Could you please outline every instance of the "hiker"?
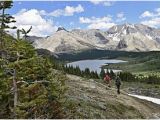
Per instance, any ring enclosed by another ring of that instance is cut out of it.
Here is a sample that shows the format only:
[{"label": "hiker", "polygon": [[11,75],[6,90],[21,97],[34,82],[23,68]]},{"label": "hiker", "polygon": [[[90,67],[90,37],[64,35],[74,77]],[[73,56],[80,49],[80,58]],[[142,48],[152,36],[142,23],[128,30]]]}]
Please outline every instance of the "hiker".
[{"label": "hiker", "polygon": [[117,88],[117,94],[120,94],[120,90],[121,82],[121,78],[118,76],[117,75],[115,82],[115,84]]},{"label": "hiker", "polygon": [[111,87],[110,83],[111,85],[111,79],[109,75],[107,73],[104,78],[105,81],[108,85],[108,87]]}]

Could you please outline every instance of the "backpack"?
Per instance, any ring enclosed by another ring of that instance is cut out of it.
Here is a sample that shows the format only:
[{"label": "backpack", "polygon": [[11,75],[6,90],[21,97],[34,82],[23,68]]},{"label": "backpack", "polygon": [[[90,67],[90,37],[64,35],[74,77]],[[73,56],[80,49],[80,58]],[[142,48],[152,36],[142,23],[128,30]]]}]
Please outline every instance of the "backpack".
[{"label": "backpack", "polygon": [[104,79],[105,81],[109,82],[111,79],[107,74]]},{"label": "backpack", "polygon": [[121,85],[121,79],[118,77],[117,76],[115,83],[117,85]]}]

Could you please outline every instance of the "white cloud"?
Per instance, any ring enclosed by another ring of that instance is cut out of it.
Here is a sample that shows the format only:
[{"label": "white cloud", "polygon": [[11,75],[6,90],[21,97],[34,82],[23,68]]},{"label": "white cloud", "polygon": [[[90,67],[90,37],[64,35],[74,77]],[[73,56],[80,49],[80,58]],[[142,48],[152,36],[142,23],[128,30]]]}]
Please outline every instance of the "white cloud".
[{"label": "white cloud", "polygon": [[40,15],[42,15],[46,16],[48,14],[45,10],[41,10],[39,11]]},{"label": "white cloud", "polygon": [[114,2],[112,1],[99,0],[90,0],[90,2],[96,5],[100,4],[106,6],[112,6]]},{"label": "white cloud", "polygon": [[74,25],[74,22],[71,22],[68,24],[73,25]]},{"label": "white cloud", "polygon": [[[60,16],[73,16],[75,12],[76,13],[79,13],[84,12],[84,8],[79,4],[77,7],[67,6],[63,9],[58,9],[50,13],[48,13],[49,16],[59,17]],[[46,15],[47,15],[48,14],[46,14]]]},{"label": "white cloud", "polygon": [[112,20],[111,16],[107,16],[107,17],[98,18],[94,17],[89,18],[81,17],[79,19],[81,24],[82,23],[93,23],[106,22],[110,22]]},{"label": "white cloud", "polygon": [[90,2],[96,5],[100,4],[100,3],[104,1],[100,1],[92,0]]},{"label": "white cloud", "polygon": [[88,26],[89,29],[108,29],[117,24],[110,22],[112,23],[100,22],[98,23],[93,23]]},{"label": "white cloud", "polygon": [[141,14],[140,18],[151,17],[155,16],[154,15],[154,14],[148,11],[145,11],[145,12]]},{"label": "white cloud", "polygon": [[145,20],[141,22],[142,24],[146,25],[157,28],[158,27],[160,27],[160,17],[155,17],[157,18],[153,18],[149,20]]},{"label": "white cloud", "polygon": [[117,14],[117,18],[116,22],[121,22],[126,20],[126,18],[123,12],[121,12]]},{"label": "white cloud", "polygon": [[140,16],[139,18],[144,19],[140,22],[143,24],[153,27],[158,28],[156,27],[160,27],[160,8],[156,8],[153,12],[147,11],[143,12]]},{"label": "white cloud", "polygon": [[112,6],[113,4],[113,2],[106,1],[102,3],[104,4],[102,5],[107,6]]},{"label": "white cloud", "polygon": [[[30,26],[32,26],[32,30],[31,31],[28,35],[37,36],[47,36],[53,33],[57,28],[57,27],[53,25],[53,21],[50,19],[45,19],[41,16],[41,12],[35,9],[25,10],[27,9],[23,9],[21,10],[17,13],[18,14],[12,15],[15,17],[16,23],[12,23],[12,25],[17,26],[18,29],[20,29],[24,28],[26,30],[30,28]],[[11,32],[13,32],[12,30]]]},{"label": "white cloud", "polygon": [[119,18],[123,18],[124,16],[124,14],[125,13],[121,12],[117,14],[118,19]]},{"label": "white cloud", "polygon": [[153,12],[147,11],[143,12],[140,16],[139,18],[147,18],[148,17],[149,18],[153,17],[151,18],[160,16],[160,8],[156,8]]},{"label": "white cloud", "polygon": [[112,20],[111,16],[106,16],[108,17],[103,17],[99,18],[93,17],[90,18],[82,17],[79,18],[80,23],[86,24],[90,24],[88,26],[89,29],[107,29],[115,25],[114,21],[113,23]]},{"label": "white cloud", "polygon": [[160,12],[160,8],[156,8],[155,11],[159,13]]}]

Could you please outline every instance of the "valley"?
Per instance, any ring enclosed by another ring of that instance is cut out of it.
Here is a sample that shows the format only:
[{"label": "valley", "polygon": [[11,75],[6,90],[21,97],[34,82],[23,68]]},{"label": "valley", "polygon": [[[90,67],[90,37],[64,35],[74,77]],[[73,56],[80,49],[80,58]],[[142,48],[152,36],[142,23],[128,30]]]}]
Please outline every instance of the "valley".
[{"label": "valley", "polygon": [[[108,62],[100,63],[102,64],[104,69],[120,70],[125,73],[126,72],[132,73],[135,76],[126,78],[124,78],[123,85],[122,87],[126,92],[135,94],[149,96],[157,98],[160,98],[160,93],[159,88],[160,90],[160,84],[159,82],[155,84],[148,81],[154,81],[154,79],[160,80],[159,75],[160,77],[160,71],[159,67],[160,61],[159,55],[160,57],[160,52],[156,51],[150,52],[135,52],[115,51],[95,50],[89,50],[91,51],[86,51],[77,53],[69,54],[64,54],[64,56],[61,55],[63,55],[62,53],[59,57],[59,60],[63,59],[64,60],[67,62],[72,61],[71,64],[73,61],[73,66],[75,66],[75,67],[79,65],[81,67],[82,65],[83,70],[88,67],[89,68],[92,68],[89,70],[94,70],[94,66],[98,65],[98,63],[94,62],[94,59],[98,59],[103,61],[103,60],[107,59],[112,61],[112,59],[117,59],[126,61],[128,62],[112,63],[108,63],[108,65],[103,64]],[[82,61],[93,61],[93,62],[85,64],[86,63],[79,63],[78,59]],[[150,78],[150,80],[147,78],[150,76],[154,76]],[[139,79],[134,79],[136,77]],[[153,77],[156,76],[157,76],[157,78]],[[100,73],[100,69],[99,67],[99,71]],[[114,87],[114,83],[113,81],[113,85]]]},{"label": "valley", "polygon": [[[143,21],[127,23],[126,18],[123,12],[117,13],[108,13],[112,5],[109,1],[74,1],[70,2],[64,1],[45,1],[42,5],[42,1],[10,1],[0,1],[0,104],[0,119],[160,119],[160,31],[159,27],[147,24]],[[160,8],[152,12],[147,11],[138,18],[144,21],[143,17],[160,16]],[[107,12],[100,11],[104,7],[103,11],[105,11],[107,5]],[[124,9],[128,11],[131,8],[129,7]],[[118,4],[117,0],[114,5]],[[128,6],[131,3],[127,2]],[[135,16],[129,13],[128,15]],[[157,22],[150,22],[155,24]],[[99,5],[100,9],[97,9]],[[136,11],[134,9],[130,11]]]}]

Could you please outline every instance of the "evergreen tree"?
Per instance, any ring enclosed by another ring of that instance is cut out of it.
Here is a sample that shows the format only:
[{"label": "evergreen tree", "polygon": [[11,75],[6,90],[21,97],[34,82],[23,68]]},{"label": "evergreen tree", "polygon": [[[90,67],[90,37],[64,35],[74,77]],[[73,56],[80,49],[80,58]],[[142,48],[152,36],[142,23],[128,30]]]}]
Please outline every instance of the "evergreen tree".
[{"label": "evergreen tree", "polygon": [[107,73],[110,77],[110,73],[108,69],[107,68],[106,75]]},{"label": "evergreen tree", "polygon": [[76,66],[75,71],[76,71],[76,75],[80,75],[79,76],[81,75],[81,71],[79,67],[80,66]]},{"label": "evergreen tree", "polygon": [[110,72],[110,76],[113,80],[115,76],[115,74],[111,68]]},{"label": "evergreen tree", "polygon": [[99,76],[96,70],[95,73],[96,79],[99,79]]},{"label": "evergreen tree", "polygon": [[102,80],[105,76],[105,70],[102,68],[101,67],[100,77]]},{"label": "evergreen tree", "polygon": [[[6,29],[11,28],[7,25],[13,21],[13,17],[8,14],[5,14],[5,9],[12,7],[12,1],[0,1],[0,10],[2,11],[2,15],[0,15],[0,23],[1,21],[0,30],[1,47],[0,52],[1,56],[0,57],[0,96],[0,118],[63,118],[62,112],[62,108],[61,104],[62,104],[64,100],[63,95],[65,91],[65,83],[66,77],[64,73],[54,71],[52,68],[52,63],[47,59],[38,56],[34,49],[32,45],[25,41],[17,40],[13,42],[14,38],[4,32]],[[4,40],[5,42],[7,44],[4,44]]]},{"label": "evergreen tree", "polygon": [[85,77],[89,78],[91,73],[90,72],[89,68],[86,68],[84,71]]},{"label": "evergreen tree", "polygon": [[95,78],[95,74],[94,71],[91,71],[90,74],[90,78]]},{"label": "evergreen tree", "polygon": [[26,30],[22,28],[21,32],[22,32],[23,35],[24,33],[24,38],[26,41],[27,36],[28,38],[27,34],[31,31],[32,27],[32,26],[27,30]]},{"label": "evergreen tree", "polygon": [[[9,60],[10,62],[4,66],[10,70],[13,68],[16,70],[16,76],[17,77],[13,78],[13,75],[7,74],[6,75],[4,70],[4,73],[1,65],[0,72],[0,79],[1,77],[0,86],[0,118],[61,118],[62,116],[62,109],[61,102],[63,102],[63,95],[66,88],[65,88],[64,84],[64,80],[66,80],[65,74],[61,73],[62,72],[57,72],[52,69],[52,65],[49,60],[44,58],[38,57],[34,49],[30,44],[25,41],[20,41],[18,40],[14,42],[8,40],[7,45],[9,45],[8,54],[10,56]],[[11,88],[13,88],[11,80],[14,78],[17,86],[16,96],[17,98],[16,102],[16,106],[14,108],[14,91],[11,91]],[[21,57],[16,56],[16,52],[21,53]],[[0,59],[1,64],[2,63],[2,59]]]},{"label": "evergreen tree", "polygon": [[5,40],[4,42],[5,29],[14,29],[17,27],[13,26],[15,27],[11,27],[7,24],[14,22],[15,22],[14,17],[13,18],[10,14],[6,14],[5,12],[7,8],[8,9],[12,7],[12,3],[14,2],[10,1],[0,1],[0,13],[1,11],[0,18],[0,38],[1,42],[0,40],[1,44],[1,49],[4,47],[5,43],[4,44]]}]

